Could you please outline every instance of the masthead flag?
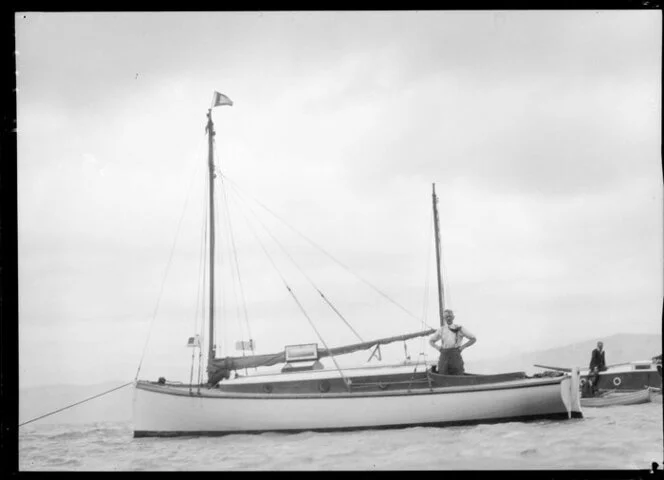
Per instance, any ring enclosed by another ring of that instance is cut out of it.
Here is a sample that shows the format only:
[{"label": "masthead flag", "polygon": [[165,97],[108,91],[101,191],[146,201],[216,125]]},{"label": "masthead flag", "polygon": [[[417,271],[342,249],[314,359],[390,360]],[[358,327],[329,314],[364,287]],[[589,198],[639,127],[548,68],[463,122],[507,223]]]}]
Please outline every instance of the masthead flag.
[{"label": "masthead flag", "polygon": [[232,100],[225,95],[215,91],[214,94],[212,107],[227,105],[232,106],[233,104]]}]

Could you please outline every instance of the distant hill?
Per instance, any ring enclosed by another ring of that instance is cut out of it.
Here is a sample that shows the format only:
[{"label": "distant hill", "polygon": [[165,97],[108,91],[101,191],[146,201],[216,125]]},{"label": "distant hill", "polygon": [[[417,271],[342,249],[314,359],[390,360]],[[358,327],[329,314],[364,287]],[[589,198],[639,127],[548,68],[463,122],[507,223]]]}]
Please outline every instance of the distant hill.
[{"label": "distant hill", "polygon": [[[524,371],[531,373],[541,370],[532,366],[536,364],[566,367],[579,366],[584,368],[588,366],[591,351],[597,345],[595,339],[563,347],[479,361],[466,361],[466,370],[475,373],[492,373],[512,371]],[[48,386],[19,389],[19,423],[67,406],[117,387],[127,382],[119,381],[87,386]],[[101,422],[119,422],[132,421],[132,387],[128,386],[111,393],[37,421],[33,424],[75,424]],[[662,336],[649,334],[623,334],[603,338],[608,364],[647,359],[662,353]]]},{"label": "distant hill", "polygon": [[[536,364],[541,364],[549,366],[570,367],[578,366],[582,368],[588,367],[592,350],[596,347],[598,338],[562,347],[501,357],[488,360],[465,361],[466,370],[475,373],[491,373],[503,371],[524,371],[531,373],[542,370],[532,366]],[[619,334],[601,338],[604,344],[607,365],[639,360],[647,360],[662,353],[662,335],[650,334]]]}]

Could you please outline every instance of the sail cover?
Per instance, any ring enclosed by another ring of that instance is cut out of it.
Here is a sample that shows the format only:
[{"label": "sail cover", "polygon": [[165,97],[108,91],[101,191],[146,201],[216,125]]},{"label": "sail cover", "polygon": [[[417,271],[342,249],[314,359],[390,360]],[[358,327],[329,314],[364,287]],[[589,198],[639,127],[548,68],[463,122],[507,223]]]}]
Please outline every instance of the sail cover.
[{"label": "sail cover", "polygon": [[[278,353],[237,357],[214,358],[209,361],[207,370],[209,379],[208,383],[213,385],[225,378],[229,378],[232,371],[248,368],[252,368],[266,366],[271,366],[285,362],[286,355],[283,351]],[[318,349],[319,358],[348,354],[354,352],[371,348],[378,345],[384,345],[398,341],[404,341],[410,339],[433,334],[437,330],[433,329],[429,330],[385,338],[328,349]]]}]

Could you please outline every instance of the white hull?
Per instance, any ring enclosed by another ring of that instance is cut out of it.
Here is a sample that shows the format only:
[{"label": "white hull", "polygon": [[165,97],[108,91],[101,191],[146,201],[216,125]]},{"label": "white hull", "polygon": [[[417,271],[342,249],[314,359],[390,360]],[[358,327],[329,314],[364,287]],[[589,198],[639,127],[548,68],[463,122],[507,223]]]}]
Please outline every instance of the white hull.
[{"label": "white hull", "polygon": [[439,426],[453,424],[477,423],[544,418],[568,418],[581,416],[578,387],[578,377],[566,377],[518,380],[478,386],[434,388],[422,390],[327,394],[271,394],[231,393],[202,389],[199,395],[194,388],[192,395],[187,387],[137,382],[134,392],[134,436],[208,435],[272,431],[291,432],[310,430],[320,431],[402,427],[421,425]]}]

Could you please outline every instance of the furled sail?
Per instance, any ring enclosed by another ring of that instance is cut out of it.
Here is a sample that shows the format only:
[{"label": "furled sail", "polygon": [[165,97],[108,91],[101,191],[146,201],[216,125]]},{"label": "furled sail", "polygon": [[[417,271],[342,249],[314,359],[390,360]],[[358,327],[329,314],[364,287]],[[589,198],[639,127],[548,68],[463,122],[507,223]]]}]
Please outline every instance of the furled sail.
[{"label": "furled sail", "polygon": [[[286,355],[285,350],[279,353],[236,357],[230,357],[211,359],[208,363],[208,383],[213,385],[225,378],[230,378],[230,371],[266,366],[272,366],[281,363],[285,363]],[[399,341],[403,341],[435,333],[436,329],[429,329],[429,330],[374,340],[365,342],[327,349],[318,349],[319,358],[348,354],[354,352],[371,348],[378,345],[384,345]]]}]

